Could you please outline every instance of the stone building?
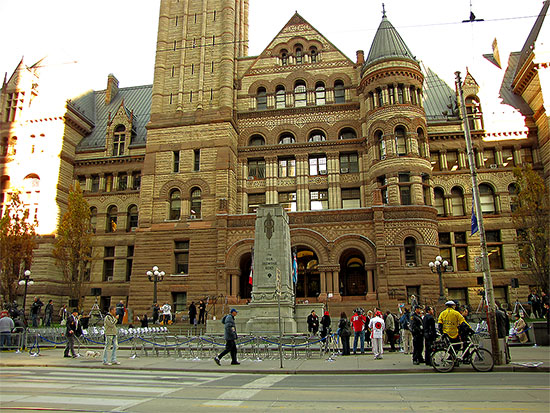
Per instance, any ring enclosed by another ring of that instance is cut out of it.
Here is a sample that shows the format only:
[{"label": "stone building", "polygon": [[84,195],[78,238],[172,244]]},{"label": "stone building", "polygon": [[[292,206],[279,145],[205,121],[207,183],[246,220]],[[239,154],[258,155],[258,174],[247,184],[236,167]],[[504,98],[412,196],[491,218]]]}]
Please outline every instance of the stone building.
[{"label": "stone building", "polygon": [[[298,262],[297,302],[329,302],[332,312],[376,305],[394,309],[414,295],[423,303],[436,304],[439,296],[438,278],[427,265],[439,254],[450,263],[442,278],[446,297],[477,307],[481,273],[475,271],[474,259],[480,254],[479,235],[470,236],[472,189],[457,92],[420,64],[385,14],[367,54],[359,50],[353,62],[297,12],[258,56],[248,56],[248,0],[187,1],[161,0],[154,84],[120,89],[115,75],[109,75],[106,90],[91,92],[68,101],[65,112],[50,122],[59,122],[63,138],[51,149],[57,166],[42,173],[56,173],[47,180],[61,212],[72,180],[80,183],[91,206],[94,235],[94,261],[90,268],[89,288],[101,288],[100,306],[123,299],[137,312],[149,311],[153,298],[153,287],[145,273],[155,265],[167,274],[158,285],[158,303],[170,302],[177,312],[185,312],[190,302],[208,298],[210,313],[220,313],[228,304],[246,303],[250,296],[249,277],[254,236],[255,209],[261,204],[282,204],[290,215],[291,243]],[[519,296],[525,296],[529,283],[527,264],[520,261],[516,246],[516,231],[510,220],[515,190],[512,167],[528,162],[549,177],[548,121],[541,98],[530,108],[532,89],[538,78],[529,47],[518,56],[513,54],[503,84],[514,81],[515,88],[508,97],[525,118],[525,126],[499,134],[485,129],[483,107],[474,73],[465,74],[466,111],[473,138],[496,299],[514,302],[510,279],[520,278]],[[26,118],[17,122],[18,96],[31,93],[35,83],[5,81],[2,91],[2,196],[34,175],[40,176],[42,204],[42,176],[30,166],[18,162],[22,144],[33,139],[27,128],[15,141],[14,125],[29,127],[41,119]],[[34,287],[62,299],[64,293],[51,258],[52,229],[46,229],[32,269],[44,282]],[[535,42],[545,17],[541,17],[528,38]],[[32,75],[32,67],[20,66],[14,74]]]}]

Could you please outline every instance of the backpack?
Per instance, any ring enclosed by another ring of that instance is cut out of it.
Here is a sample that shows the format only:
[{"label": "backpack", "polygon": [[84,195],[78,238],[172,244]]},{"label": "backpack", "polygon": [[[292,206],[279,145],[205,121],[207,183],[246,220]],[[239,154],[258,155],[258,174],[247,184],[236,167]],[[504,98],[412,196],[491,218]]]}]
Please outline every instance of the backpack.
[{"label": "backpack", "polygon": [[224,324],[225,324],[226,319],[227,315],[226,315],[221,319],[221,323]]}]

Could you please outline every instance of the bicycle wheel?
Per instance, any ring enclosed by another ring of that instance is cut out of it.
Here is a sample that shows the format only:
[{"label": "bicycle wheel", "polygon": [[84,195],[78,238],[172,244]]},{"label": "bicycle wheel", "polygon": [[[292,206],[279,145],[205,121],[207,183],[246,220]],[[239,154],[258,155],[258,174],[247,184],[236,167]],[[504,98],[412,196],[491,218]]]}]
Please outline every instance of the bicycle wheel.
[{"label": "bicycle wheel", "polygon": [[452,353],[451,353],[446,350],[438,350],[432,354],[431,363],[432,361],[432,366],[436,371],[441,372],[448,372],[454,369],[454,364],[455,359]]},{"label": "bicycle wheel", "polygon": [[472,350],[471,359],[471,364],[473,368],[477,371],[482,372],[487,372],[492,370],[494,365],[494,360],[491,352],[486,349],[482,348],[477,348]]}]

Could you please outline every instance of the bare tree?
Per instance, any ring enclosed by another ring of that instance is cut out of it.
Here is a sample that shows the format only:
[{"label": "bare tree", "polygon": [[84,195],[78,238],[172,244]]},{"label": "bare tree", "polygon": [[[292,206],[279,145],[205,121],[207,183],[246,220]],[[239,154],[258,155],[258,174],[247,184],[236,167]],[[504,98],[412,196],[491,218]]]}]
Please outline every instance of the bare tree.
[{"label": "bare tree", "polygon": [[58,225],[54,246],[53,254],[58,265],[62,269],[63,278],[69,289],[70,298],[80,300],[83,295],[82,293],[83,285],[86,280],[86,274],[87,264],[91,261],[92,243],[92,229],[90,221],[90,207],[88,203],[84,198],[79,184],[69,192],[67,210],[61,219]]},{"label": "bare tree", "polygon": [[19,192],[14,192],[11,196],[11,200],[6,206],[5,212],[0,221],[0,276],[3,300],[7,303],[11,303],[16,299],[18,282],[22,271],[31,267],[35,245],[36,233],[35,231],[37,223],[29,221],[29,211],[21,201]]},{"label": "bare tree", "polygon": [[518,249],[523,261],[528,264],[534,282],[548,292],[550,272],[550,222],[549,191],[542,177],[529,165],[525,165],[521,168],[515,168],[514,173],[518,186],[518,190],[512,215],[513,220],[518,232]]}]

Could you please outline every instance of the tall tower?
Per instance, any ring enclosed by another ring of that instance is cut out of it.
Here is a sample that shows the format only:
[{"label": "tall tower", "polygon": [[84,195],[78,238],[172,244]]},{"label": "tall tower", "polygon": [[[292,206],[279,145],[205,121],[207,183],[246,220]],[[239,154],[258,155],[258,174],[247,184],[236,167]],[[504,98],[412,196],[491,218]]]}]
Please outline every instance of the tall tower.
[{"label": "tall tower", "polygon": [[150,122],[148,126],[146,150],[141,182],[139,224],[136,234],[135,255],[130,295],[143,301],[133,304],[138,306],[151,302],[150,298],[138,293],[151,288],[144,274],[154,262],[170,276],[160,285],[159,301],[181,302],[189,291],[193,291],[197,300],[199,295],[226,288],[218,269],[225,257],[223,215],[237,212],[237,156],[238,134],[236,120],[237,59],[247,53],[248,19],[248,0],[161,0]]},{"label": "tall tower", "polygon": [[418,62],[399,34],[387,18],[384,12],[382,21],[375,36],[368,56],[362,68],[359,92],[361,96],[361,112],[363,135],[367,137],[369,152],[369,175],[373,196],[372,205],[430,205],[430,179],[431,169],[427,139],[427,128],[426,117],[422,104],[422,87],[424,78]]}]

